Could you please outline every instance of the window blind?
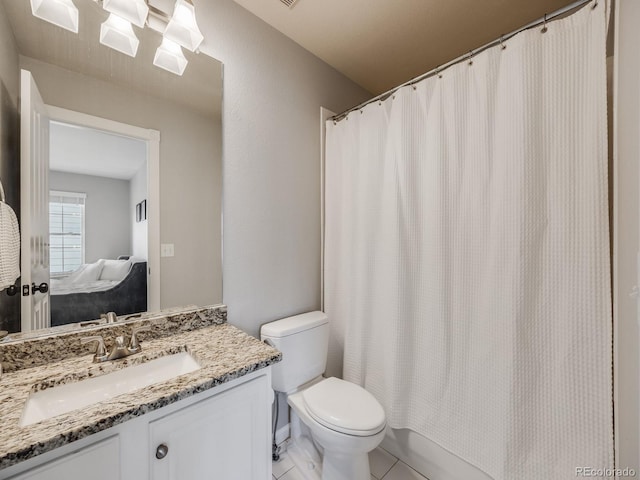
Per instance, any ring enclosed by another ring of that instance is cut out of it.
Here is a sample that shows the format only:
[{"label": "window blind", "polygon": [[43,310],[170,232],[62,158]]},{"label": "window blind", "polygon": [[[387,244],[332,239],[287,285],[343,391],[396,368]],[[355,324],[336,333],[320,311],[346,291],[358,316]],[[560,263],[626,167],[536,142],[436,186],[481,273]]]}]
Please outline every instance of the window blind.
[{"label": "window blind", "polygon": [[82,193],[55,191],[50,191],[50,211],[49,215],[50,223],[50,271],[52,275],[68,273],[74,271],[84,263],[85,206],[86,194]]}]

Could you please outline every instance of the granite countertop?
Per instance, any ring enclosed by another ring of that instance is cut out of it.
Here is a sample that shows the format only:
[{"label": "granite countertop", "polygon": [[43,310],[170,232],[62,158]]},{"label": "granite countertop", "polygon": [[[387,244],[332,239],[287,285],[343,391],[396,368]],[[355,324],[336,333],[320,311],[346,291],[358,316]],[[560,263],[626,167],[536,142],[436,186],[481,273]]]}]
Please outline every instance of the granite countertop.
[{"label": "granite countertop", "polygon": [[[281,353],[229,324],[223,323],[145,341],[144,333],[140,334],[142,352],[119,360],[93,364],[91,354],[64,359],[57,362],[7,373],[0,377],[0,416],[2,423],[0,430],[0,469],[2,469],[113,426],[265,367],[281,360]],[[123,395],[25,427],[19,425],[24,405],[30,393],[57,385],[74,382],[87,378],[105,374],[166,355],[187,350],[202,366],[199,370]]]}]

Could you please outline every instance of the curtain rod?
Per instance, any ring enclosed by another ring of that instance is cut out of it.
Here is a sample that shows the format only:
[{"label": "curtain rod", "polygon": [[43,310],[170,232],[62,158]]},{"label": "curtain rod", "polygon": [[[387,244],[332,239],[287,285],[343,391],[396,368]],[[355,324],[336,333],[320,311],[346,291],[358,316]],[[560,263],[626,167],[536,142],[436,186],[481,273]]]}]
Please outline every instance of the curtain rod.
[{"label": "curtain rod", "polygon": [[400,89],[406,86],[412,85],[434,75],[439,74],[448,68],[464,61],[470,60],[476,55],[494,46],[501,44],[524,31],[539,26],[543,24],[546,32],[546,23],[566,13],[579,8],[593,1],[594,2],[593,9],[597,6],[599,2],[604,0],[578,0],[550,14],[546,14],[542,17],[520,28],[502,36],[484,45],[456,58],[445,64],[437,67],[379,95],[328,119],[337,122],[342,120],[348,116],[351,112],[359,110],[365,106],[375,102],[385,100]]}]

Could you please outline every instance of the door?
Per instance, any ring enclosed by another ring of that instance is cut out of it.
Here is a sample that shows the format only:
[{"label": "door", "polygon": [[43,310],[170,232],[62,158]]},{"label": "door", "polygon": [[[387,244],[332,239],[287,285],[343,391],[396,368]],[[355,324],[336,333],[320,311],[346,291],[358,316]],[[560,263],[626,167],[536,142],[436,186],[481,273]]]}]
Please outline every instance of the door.
[{"label": "door", "polygon": [[232,389],[150,423],[149,428],[150,440],[151,480],[195,480],[226,479],[269,480],[271,476],[270,423],[270,401],[268,394],[270,388],[264,375]]},{"label": "door", "polygon": [[119,436],[114,436],[53,461],[11,478],[10,480],[116,480],[121,479]]},{"label": "door", "polygon": [[49,192],[48,181],[49,159],[49,120],[46,107],[30,72],[22,69],[21,74],[21,265],[22,278],[21,329],[25,332],[50,326],[49,291]]}]

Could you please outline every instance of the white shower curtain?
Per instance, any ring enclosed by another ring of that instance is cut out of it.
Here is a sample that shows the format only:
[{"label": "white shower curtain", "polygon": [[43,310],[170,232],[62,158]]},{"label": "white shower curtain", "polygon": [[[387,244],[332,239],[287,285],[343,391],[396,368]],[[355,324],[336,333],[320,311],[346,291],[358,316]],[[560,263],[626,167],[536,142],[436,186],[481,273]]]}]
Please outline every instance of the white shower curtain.
[{"label": "white shower curtain", "polygon": [[384,405],[390,427],[414,429],[498,480],[562,480],[576,477],[576,467],[608,468],[613,466],[610,267],[608,238],[605,13],[604,1],[593,10],[591,4],[567,18],[550,23],[545,34],[537,27],[475,57],[471,66],[465,61],[415,85],[401,88],[391,99],[367,105],[336,124],[327,123],[326,173],[325,308],[332,323],[332,355],[335,360],[344,349],[344,378],[364,386]]}]

